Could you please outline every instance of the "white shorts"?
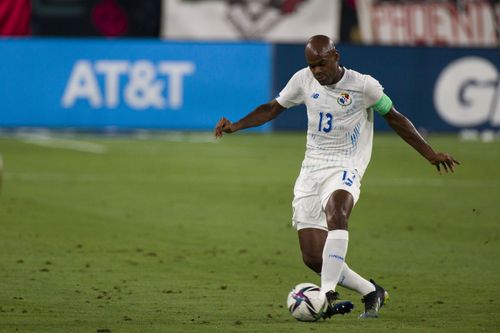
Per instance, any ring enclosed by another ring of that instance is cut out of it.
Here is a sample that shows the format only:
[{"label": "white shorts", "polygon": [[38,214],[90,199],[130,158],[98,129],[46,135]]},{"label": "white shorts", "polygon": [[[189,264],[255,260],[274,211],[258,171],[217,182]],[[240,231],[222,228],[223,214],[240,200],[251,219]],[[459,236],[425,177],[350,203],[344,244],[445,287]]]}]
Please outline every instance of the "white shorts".
[{"label": "white shorts", "polygon": [[294,189],[293,210],[292,225],[298,230],[306,228],[315,228],[328,230],[326,221],[325,208],[329,198],[334,191],[339,190],[344,190],[348,192],[353,196],[354,204],[358,201],[360,194],[360,177],[357,171],[352,169],[338,168],[329,168],[316,171],[306,171],[302,170],[296,181]]}]

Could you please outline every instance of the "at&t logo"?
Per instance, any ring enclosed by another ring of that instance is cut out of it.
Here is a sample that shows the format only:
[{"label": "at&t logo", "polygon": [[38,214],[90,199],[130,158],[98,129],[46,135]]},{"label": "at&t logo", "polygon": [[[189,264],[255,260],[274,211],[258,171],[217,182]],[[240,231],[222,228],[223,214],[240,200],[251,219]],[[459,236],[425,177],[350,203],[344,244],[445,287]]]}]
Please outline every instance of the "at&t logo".
[{"label": "at&t logo", "polygon": [[[86,60],[79,60],[74,65],[61,100],[63,108],[71,108],[79,100],[87,101],[92,108],[117,108],[122,99],[129,108],[143,110],[148,108],[159,109],[169,108],[178,109],[183,105],[184,77],[193,74],[196,66],[191,62],[183,61],[161,61],[156,64],[146,60],[131,62],[123,60],[101,60],[93,62]],[[99,84],[99,80],[103,81],[103,84]]]}]

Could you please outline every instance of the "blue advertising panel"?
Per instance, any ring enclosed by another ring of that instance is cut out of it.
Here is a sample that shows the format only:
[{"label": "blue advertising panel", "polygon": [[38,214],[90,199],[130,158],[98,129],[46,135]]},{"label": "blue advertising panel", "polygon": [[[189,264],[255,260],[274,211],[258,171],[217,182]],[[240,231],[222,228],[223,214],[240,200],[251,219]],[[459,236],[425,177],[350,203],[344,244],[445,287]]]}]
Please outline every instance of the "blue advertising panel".
[{"label": "blue advertising panel", "polygon": [[[500,129],[500,87],[499,82],[500,56],[497,49],[426,48],[404,47],[371,47],[340,45],[338,49],[341,55],[341,65],[375,77],[384,87],[386,92],[392,99],[396,108],[411,119],[415,126],[430,131],[454,131],[462,129]],[[275,59],[273,89],[273,96],[280,91],[295,71],[306,66],[303,45],[276,45],[275,50]],[[303,106],[284,113],[274,122],[274,129],[305,129],[307,120]],[[375,129],[386,130],[390,128],[380,116],[375,115]]]},{"label": "blue advertising panel", "polygon": [[[209,43],[163,42],[155,40],[64,40],[30,39],[24,40],[0,40],[0,127],[34,126],[41,127],[69,127],[89,129],[97,129],[111,126],[121,129],[140,128],[200,130],[211,130],[221,115],[233,120],[241,118],[256,106],[269,99],[271,75],[271,46],[265,43]],[[270,126],[264,126],[259,130],[268,130]]]}]

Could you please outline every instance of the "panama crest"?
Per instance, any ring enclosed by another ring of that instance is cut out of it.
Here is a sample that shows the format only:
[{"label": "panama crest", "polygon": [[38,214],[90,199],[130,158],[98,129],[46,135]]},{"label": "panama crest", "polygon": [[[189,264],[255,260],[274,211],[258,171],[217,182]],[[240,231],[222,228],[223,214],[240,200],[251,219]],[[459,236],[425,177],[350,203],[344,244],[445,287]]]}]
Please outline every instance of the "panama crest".
[{"label": "panama crest", "polygon": [[343,107],[345,107],[351,104],[352,104],[352,100],[348,92],[342,92],[337,99],[337,103]]}]

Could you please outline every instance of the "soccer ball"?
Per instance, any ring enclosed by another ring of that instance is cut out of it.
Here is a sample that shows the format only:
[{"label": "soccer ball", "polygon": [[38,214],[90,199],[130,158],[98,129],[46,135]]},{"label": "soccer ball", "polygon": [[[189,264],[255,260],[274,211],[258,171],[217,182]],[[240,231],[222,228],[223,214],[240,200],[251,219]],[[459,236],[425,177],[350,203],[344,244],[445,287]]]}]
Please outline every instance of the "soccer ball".
[{"label": "soccer ball", "polygon": [[327,301],[326,296],[317,285],[310,283],[302,283],[295,286],[288,295],[287,302],[287,306],[293,317],[300,321],[316,321],[321,318],[327,307]]}]

